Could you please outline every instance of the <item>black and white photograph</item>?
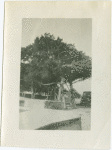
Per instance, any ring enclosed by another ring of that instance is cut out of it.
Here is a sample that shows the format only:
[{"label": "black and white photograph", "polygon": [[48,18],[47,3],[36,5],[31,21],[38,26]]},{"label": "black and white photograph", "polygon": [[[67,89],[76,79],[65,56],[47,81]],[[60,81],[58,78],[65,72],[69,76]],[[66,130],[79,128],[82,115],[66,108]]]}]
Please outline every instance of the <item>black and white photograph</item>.
[{"label": "black and white photograph", "polygon": [[71,18],[73,19],[65,18],[47,18],[22,18],[22,30],[21,53],[21,57],[20,84],[20,88],[19,111],[19,129],[24,130],[91,130],[91,105],[92,99],[91,95],[92,63],[92,20],[91,18]]},{"label": "black and white photograph", "polygon": [[107,1],[43,1],[45,2],[37,1],[9,1],[4,3],[4,33],[3,42],[4,42],[3,61],[2,67],[3,67],[2,96],[1,127],[1,147],[33,148],[64,149],[110,149],[111,125],[111,73],[111,2]]}]

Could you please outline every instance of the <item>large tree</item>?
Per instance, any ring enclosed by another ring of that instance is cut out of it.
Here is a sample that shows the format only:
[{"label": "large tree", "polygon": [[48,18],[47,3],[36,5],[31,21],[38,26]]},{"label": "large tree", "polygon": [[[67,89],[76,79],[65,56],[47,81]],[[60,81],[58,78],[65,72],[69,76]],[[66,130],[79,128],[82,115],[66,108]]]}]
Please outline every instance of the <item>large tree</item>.
[{"label": "large tree", "polygon": [[[40,37],[37,37],[32,45],[30,45],[24,48],[21,48],[21,87],[30,87],[33,94],[36,90],[39,91],[48,92],[49,89],[51,93],[56,93],[57,91],[57,84],[69,83],[70,84],[71,96],[72,98],[72,93],[73,83],[77,82],[79,80],[83,80],[87,78],[91,77],[91,67],[92,67],[91,63],[91,59],[90,57],[85,55],[82,51],[78,51],[75,47],[74,45],[70,44],[64,43],[62,39],[58,37],[56,40],[53,35],[49,34],[46,33]],[[61,87],[60,85],[59,92],[60,94],[61,92]]]}]

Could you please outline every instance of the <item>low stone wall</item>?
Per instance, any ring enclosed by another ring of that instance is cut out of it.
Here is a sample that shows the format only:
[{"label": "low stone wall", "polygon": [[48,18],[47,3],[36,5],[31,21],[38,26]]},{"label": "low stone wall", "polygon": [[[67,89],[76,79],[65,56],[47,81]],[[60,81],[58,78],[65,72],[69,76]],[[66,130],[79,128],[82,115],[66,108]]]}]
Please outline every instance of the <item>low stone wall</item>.
[{"label": "low stone wall", "polygon": [[[35,94],[34,98],[33,99],[46,100],[46,99],[51,100],[55,99],[54,98],[53,96],[44,96]],[[21,91],[20,96],[20,97],[29,98],[31,99],[32,98],[31,94],[26,93],[22,93]]]},{"label": "low stone wall", "polygon": [[25,103],[25,101],[24,100],[20,100],[19,102],[19,106],[24,107]]},{"label": "low stone wall", "polygon": [[50,124],[37,129],[35,130],[82,130],[81,123],[81,118],[76,118],[72,119],[63,121]]},{"label": "low stone wall", "polygon": [[27,107],[32,108],[30,107],[35,106],[42,105],[44,109],[44,104],[45,100],[36,99],[34,100],[35,99],[30,99],[21,97],[19,101],[19,106],[22,107]]},{"label": "low stone wall", "polygon": [[61,110],[64,109],[64,103],[63,102],[53,101],[45,101],[44,105],[45,103],[44,107],[46,108],[55,109]]}]

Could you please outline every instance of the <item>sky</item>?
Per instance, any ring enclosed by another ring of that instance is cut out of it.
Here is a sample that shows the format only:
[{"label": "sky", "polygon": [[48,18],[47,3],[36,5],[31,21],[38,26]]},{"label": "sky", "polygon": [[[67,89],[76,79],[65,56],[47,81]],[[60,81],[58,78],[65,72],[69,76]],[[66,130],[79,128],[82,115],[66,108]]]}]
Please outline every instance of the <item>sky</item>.
[{"label": "sky", "polygon": [[75,18],[71,19],[63,18],[65,19],[59,18],[61,19],[55,18],[47,18],[49,19],[44,18],[40,19],[34,18],[23,18],[22,23],[22,47],[26,47],[27,46],[30,44],[32,44],[37,36],[39,37],[45,33],[49,33],[54,35],[55,38],[59,37],[58,36],[63,39],[63,41],[69,44],[74,44],[77,50],[82,51],[87,55],[90,56],[92,56],[91,51],[92,53],[92,19],[90,18],[79,18],[81,19]]},{"label": "sky", "polygon": [[[75,82],[77,83],[73,84],[73,88],[80,94],[83,95],[83,92],[86,91],[91,91],[91,78],[90,78],[88,79],[87,79],[83,81]],[[70,86],[69,83],[67,87],[65,83],[64,88],[66,88],[68,91],[70,88]]]}]

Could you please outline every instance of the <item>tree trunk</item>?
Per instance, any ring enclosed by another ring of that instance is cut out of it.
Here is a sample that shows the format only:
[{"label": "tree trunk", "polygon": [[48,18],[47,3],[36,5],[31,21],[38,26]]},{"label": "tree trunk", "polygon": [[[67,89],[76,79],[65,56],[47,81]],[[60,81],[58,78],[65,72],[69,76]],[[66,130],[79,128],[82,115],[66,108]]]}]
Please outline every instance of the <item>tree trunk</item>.
[{"label": "tree trunk", "polygon": [[31,99],[34,99],[34,91],[33,87],[33,83],[32,81],[31,90]]},{"label": "tree trunk", "polygon": [[56,87],[54,87],[54,100],[56,100]]},{"label": "tree trunk", "polygon": [[55,100],[55,88],[54,86],[52,93],[53,100]]},{"label": "tree trunk", "polygon": [[58,101],[61,101],[61,94],[62,88],[60,84],[58,95]]},{"label": "tree trunk", "polygon": [[62,93],[63,83],[63,79],[62,77],[61,81],[58,94],[58,101],[61,101],[62,94],[60,93]]},{"label": "tree trunk", "polygon": [[63,108],[66,109],[66,106],[64,94],[62,94],[62,96]]},{"label": "tree trunk", "polygon": [[76,104],[74,95],[73,94],[73,85],[71,81],[70,86],[70,100],[73,108],[76,108]]},{"label": "tree trunk", "polygon": [[70,84],[70,95],[69,99],[70,97],[70,101],[72,104],[72,90],[73,86],[71,81]]}]

